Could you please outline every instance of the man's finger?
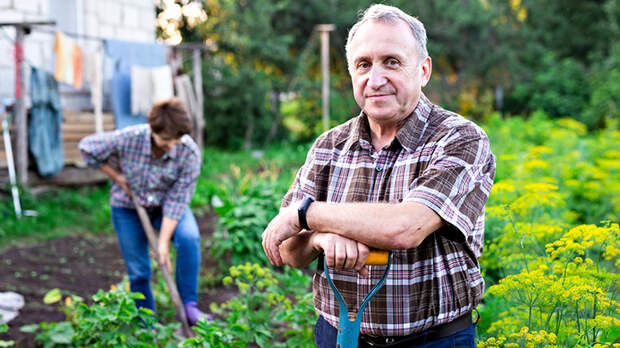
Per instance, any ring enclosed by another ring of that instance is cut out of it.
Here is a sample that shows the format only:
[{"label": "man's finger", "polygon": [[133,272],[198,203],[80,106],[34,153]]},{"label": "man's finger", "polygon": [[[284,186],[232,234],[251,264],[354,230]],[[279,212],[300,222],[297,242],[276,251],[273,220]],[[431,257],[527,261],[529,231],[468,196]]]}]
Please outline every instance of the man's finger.
[{"label": "man's finger", "polygon": [[324,249],[324,254],[325,260],[327,267],[334,268],[335,260],[335,255],[334,257],[335,252],[334,247],[333,245],[326,245]]},{"label": "man's finger", "polygon": [[364,266],[367,259],[368,253],[368,249],[363,244],[358,242],[356,246],[357,252],[357,257],[356,262],[353,268],[359,272]]},{"label": "man's finger", "polygon": [[335,245],[335,263],[334,268],[338,270],[342,270],[346,261],[346,246],[341,242],[336,242]]},{"label": "man's finger", "polygon": [[269,260],[272,265],[274,264],[274,260],[270,249],[270,243],[273,225],[273,219],[268,225],[264,232],[263,233],[263,239],[262,243],[265,253]]},{"label": "man's finger", "polygon": [[363,266],[359,271],[359,275],[363,277],[369,276],[368,275],[368,270],[366,266]]},{"label": "man's finger", "polygon": [[358,257],[358,253],[357,242],[353,241],[346,241],[345,247],[346,249],[346,258],[345,263],[343,267],[347,270],[354,269],[357,262]]}]

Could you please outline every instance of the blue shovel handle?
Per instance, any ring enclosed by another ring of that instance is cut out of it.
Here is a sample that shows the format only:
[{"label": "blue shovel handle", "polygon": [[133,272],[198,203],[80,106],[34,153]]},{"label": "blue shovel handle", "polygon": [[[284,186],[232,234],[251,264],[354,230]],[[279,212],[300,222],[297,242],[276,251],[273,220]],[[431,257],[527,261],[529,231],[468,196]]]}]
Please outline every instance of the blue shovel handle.
[{"label": "blue shovel handle", "polygon": [[323,259],[324,270],[328,282],[331,288],[334,293],[339,304],[339,323],[337,339],[337,348],[357,348],[361,322],[363,312],[370,300],[383,285],[388,275],[392,262],[392,251],[390,251],[388,257],[387,266],[382,277],[365,297],[361,305],[360,306],[355,319],[349,319],[349,313],[346,305],[339,291],[332,282],[325,259]]}]

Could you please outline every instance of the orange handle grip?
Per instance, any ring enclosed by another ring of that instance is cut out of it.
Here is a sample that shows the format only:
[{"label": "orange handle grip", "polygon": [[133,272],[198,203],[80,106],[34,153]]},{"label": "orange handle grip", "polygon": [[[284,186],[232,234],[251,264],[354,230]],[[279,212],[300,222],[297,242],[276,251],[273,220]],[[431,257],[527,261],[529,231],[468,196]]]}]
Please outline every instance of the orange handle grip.
[{"label": "orange handle grip", "polygon": [[366,265],[386,265],[388,264],[389,252],[384,250],[371,249],[369,252],[368,259],[367,257]]}]

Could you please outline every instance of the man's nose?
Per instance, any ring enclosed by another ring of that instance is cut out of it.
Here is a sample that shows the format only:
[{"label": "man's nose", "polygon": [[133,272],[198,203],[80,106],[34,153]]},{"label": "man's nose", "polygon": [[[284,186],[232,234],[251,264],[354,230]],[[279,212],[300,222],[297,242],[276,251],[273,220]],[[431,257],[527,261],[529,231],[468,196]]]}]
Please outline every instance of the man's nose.
[{"label": "man's nose", "polygon": [[378,89],[382,86],[387,82],[384,69],[380,66],[374,65],[371,69],[369,73],[368,86],[369,87],[373,89]]}]

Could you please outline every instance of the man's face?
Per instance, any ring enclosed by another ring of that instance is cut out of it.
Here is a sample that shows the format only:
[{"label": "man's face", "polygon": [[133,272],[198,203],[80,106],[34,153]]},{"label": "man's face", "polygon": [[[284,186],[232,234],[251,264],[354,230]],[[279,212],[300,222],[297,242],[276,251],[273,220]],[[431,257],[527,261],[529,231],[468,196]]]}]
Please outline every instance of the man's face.
[{"label": "man's face", "polygon": [[158,147],[166,153],[170,151],[173,147],[177,145],[181,142],[181,138],[175,138],[166,134],[162,133],[160,134],[153,132],[152,135],[155,143],[157,147]]},{"label": "man's face", "polygon": [[355,100],[370,120],[382,124],[392,124],[401,121],[411,113],[417,104],[422,88],[430,79],[431,65],[430,57],[420,61],[419,55],[415,40],[408,25],[399,20],[395,23],[386,23],[371,21],[365,23],[359,28],[350,44],[349,59],[349,71],[351,75]]}]

